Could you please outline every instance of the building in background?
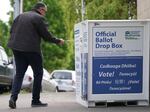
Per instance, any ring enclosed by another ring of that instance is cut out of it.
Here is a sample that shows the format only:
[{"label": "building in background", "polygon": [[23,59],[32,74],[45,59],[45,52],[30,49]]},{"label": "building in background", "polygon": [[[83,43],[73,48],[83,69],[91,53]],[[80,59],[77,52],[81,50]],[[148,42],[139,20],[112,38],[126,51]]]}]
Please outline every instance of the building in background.
[{"label": "building in background", "polygon": [[150,19],[150,6],[149,3],[150,5],[150,0],[137,0],[137,18],[140,19]]}]

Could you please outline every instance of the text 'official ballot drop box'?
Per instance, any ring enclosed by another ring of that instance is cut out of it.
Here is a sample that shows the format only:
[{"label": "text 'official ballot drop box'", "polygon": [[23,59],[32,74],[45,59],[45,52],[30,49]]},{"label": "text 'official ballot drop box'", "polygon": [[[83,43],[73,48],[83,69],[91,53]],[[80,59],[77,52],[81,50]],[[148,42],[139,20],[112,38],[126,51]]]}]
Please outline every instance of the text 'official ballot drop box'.
[{"label": "text 'official ballot drop box'", "polygon": [[74,29],[75,47],[75,57],[76,83],[76,96],[77,102],[85,106],[90,107],[94,107],[97,103],[106,102],[136,102],[136,105],[149,105],[149,49],[150,27],[150,21],[146,20],[115,20],[105,20],[107,21],[99,20],[87,20],[80,23],[76,24]]}]

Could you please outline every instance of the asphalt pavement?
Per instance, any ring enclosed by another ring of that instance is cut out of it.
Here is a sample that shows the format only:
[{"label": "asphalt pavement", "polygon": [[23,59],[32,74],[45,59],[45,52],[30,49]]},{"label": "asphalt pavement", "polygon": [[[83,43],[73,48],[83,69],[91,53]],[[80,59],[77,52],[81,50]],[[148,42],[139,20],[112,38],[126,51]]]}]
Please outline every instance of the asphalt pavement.
[{"label": "asphalt pavement", "polygon": [[85,107],[77,103],[75,99],[75,93],[73,92],[64,92],[56,93],[45,92],[41,93],[41,100],[42,102],[46,102],[48,103],[48,107],[31,107],[31,97],[32,99],[31,93],[21,93],[19,96],[17,103],[17,108],[15,109],[10,109],[8,106],[8,102],[10,95],[11,94],[0,94],[0,112],[150,112],[150,107],[146,107],[132,106],[134,107],[120,106],[103,107],[89,108]]}]

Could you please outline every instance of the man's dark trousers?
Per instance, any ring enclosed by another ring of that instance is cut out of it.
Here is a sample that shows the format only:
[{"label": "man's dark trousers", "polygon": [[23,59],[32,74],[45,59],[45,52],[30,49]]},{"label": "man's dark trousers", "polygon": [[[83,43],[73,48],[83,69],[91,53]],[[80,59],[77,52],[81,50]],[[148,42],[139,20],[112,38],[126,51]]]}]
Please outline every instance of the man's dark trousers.
[{"label": "man's dark trousers", "polygon": [[41,83],[43,75],[43,68],[42,61],[42,57],[41,53],[33,52],[25,52],[14,50],[13,51],[14,56],[15,60],[16,68],[16,73],[14,77],[14,80],[12,85],[11,98],[15,101],[17,100],[18,96],[19,93],[21,88],[24,76],[25,73],[29,65],[31,65],[34,75],[34,80],[32,94],[32,100],[36,102],[37,101],[39,101],[40,97]]}]

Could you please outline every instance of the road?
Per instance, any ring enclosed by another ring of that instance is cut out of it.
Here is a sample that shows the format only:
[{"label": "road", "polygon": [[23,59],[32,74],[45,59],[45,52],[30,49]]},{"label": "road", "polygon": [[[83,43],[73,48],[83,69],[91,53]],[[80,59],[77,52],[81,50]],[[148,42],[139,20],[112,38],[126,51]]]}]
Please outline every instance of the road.
[{"label": "road", "polygon": [[48,103],[48,107],[40,107],[36,108],[31,107],[31,93],[21,93],[17,102],[17,109],[13,109],[13,110],[8,107],[8,102],[10,94],[8,94],[0,95],[0,112],[150,112],[150,107],[140,107],[136,106],[130,107],[120,106],[114,107],[116,106],[106,107],[88,108],[84,107],[76,102],[75,97],[75,93],[71,92],[52,93],[51,93],[46,92],[42,93],[41,94],[41,100]]}]

